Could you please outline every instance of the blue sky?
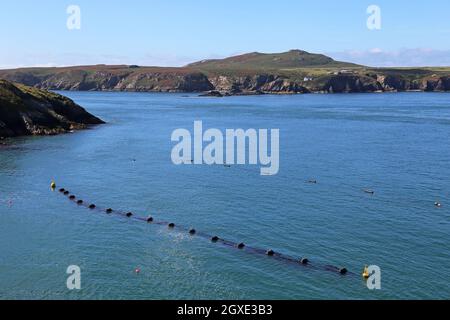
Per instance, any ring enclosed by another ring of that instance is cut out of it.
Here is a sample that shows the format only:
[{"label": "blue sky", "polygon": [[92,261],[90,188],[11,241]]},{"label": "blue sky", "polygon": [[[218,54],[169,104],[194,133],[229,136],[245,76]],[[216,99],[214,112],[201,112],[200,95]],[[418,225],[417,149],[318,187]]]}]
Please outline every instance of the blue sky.
[{"label": "blue sky", "polygon": [[[391,0],[371,0],[322,1],[284,0],[273,1],[263,0],[194,0],[130,0],[126,1],[76,0],[16,0],[1,2],[0,7],[0,32],[2,43],[0,54],[0,68],[27,66],[52,66],[105,63],[110,64],[170,65],[177,66],[200,59],[222,57],[245,52],[280,52],[295,48],[328,54],[336,58],[372,65],[450,65],[450,0],[421,1]],[[66,10],[69,5],[78,5],[81,10],[81,30],[67,30],[66,23],[68,16]],[[381,8],[381,30],[369,30],[366,25],[368,16],[367,7],[374,4]]]}]

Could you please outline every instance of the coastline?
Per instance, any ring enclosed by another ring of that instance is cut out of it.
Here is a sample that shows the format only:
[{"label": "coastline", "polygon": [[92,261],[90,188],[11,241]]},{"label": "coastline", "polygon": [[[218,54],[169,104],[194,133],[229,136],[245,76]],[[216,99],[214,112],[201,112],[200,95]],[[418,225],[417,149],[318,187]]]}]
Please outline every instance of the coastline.
[{"label": "coastline", "polygon": [[[234,97],[241,96],[239,97],[250,96],[285,96],[308,95],[334,95],[357,94],[385,94],[408,93],[450,93],[450,91],[440,90],[433,91],[419,90],[405,90],[401,91],[397,90],[391,90],[387,91],[376,91],[354,92],[330,92],[324,91],[302,92],[250,92],[230,94],[224,92],[221,97]],[[194,91],[190,92],[182,91],[171,91],[137,90],[127,90],[109,89],[87,90],[53,89],[48,89],[48,91],[61,93],[68,92],[93,92],[116,93],[142,93],[165,94],[195,94],[199,97],[208,98],[214,98],[214,95],[204,95],[209,93],[209,91],[201,92]]]}]

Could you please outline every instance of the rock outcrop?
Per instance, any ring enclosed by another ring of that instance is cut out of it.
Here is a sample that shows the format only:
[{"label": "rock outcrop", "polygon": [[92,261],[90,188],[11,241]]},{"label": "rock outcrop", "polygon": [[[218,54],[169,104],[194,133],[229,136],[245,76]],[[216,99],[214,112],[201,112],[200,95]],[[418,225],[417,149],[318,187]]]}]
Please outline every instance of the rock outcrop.
[{"label": "rock outcrop", "polygon": [[227,93],[234,95],[239,94],[247,94],[251,93],[255,94],[262,93],[309,93],[310,91],[299,83],[273,74],[258,74],[251,76],[226,76],[220,75],[211,77],[210,81],[214,86],[215,90]]},{"label": "rock outcrop", "polygon": [[367,76],[347,75],[338,75],[330,78],[322,89],[321,91],[324,91],[330,93],[356,93],[371,92],[382,91],[383,89],[382,85],[375,79],[371,77]]},{"label": "rock outcrop", "polygon": [[52,135],[66,132],[71,130],[82,129],[90,125],[101,124],[105,122],[94,116],[68,98],[61,95],[18,84],[14,84],[4,80],[0,80],[0,138],[24,135]]}]

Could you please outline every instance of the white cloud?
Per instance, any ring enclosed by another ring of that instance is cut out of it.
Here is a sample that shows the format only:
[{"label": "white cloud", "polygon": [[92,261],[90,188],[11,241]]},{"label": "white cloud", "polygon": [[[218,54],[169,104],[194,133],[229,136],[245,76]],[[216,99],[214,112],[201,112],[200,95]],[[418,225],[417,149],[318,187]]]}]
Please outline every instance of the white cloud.
[{"label": "white cloud", "polygon": [[378,48],[374,48],[368,51],[371,53],[374,54],[382,53],[382,49]]},{"label": "white cloud", "polygon": [[436,66],[450,66],[450,50],[435,50],[427,48],[403,49],[395,51],[388,51],[377,48],[363,51],[349,51],[329,53],[327,54],[337,60],[351,62],[359,64],[377,67],[413,67]]}]

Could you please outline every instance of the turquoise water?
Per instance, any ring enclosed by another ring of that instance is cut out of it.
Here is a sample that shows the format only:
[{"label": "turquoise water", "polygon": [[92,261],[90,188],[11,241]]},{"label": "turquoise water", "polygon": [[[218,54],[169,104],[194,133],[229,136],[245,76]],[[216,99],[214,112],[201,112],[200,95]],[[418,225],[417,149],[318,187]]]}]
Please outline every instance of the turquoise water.
[{"label": "turquoise water", "polygon": [[[448,94],[422,93],[231,97],[220,99],[175,94],[63,92],[109,124],[68,135],[13,139],[0,150],[0,297],[4,299],[301,299],[395,299],[450,298],[450,103]],[[174,166],[171,161],[171,132],[177,128],[192,129],[194,120],[202,120],[204,128],[280,128],[280,173],[275,176],[260,176],[259,166]],[[52,179],[86,201],[168,221],[262,248],[269,248],[294,256],[307,256],[312,263],[344,266],[358,275],[365,264],[379,265],[382,272],[382,290],[369,291],[360,277],[310,269],[212,243],[200,237],[192,237],[183,232],[78,207],[57,192],[51,192],[48,185]],[[66,287],[66,267],[74,264],[81,267],[82,291],[69,291]],[[365,194],[362,189],[374,189],[375,195]],[[435,200],[443,203],[441,208],[434,207]],[[317,184],[305,183],[310,179],[317,179]]]}]

